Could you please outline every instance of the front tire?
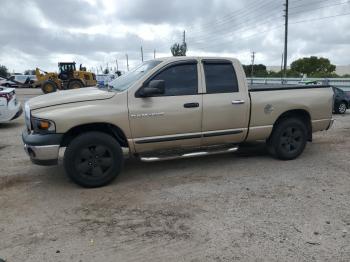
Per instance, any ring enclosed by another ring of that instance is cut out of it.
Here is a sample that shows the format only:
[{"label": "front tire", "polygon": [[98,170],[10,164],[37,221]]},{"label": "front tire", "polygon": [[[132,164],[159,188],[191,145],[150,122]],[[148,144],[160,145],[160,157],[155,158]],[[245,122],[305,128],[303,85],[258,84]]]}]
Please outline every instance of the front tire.
[{"label": "front tire", "polygon": [[101,187],[113,181],[121,171],[123,163],[123,155],[122,150],[118,142],[110,135],[100,132],[88,132],[73,139],[65,151],[64,160],[64,167],[69,177],[76,183],[81,186],[89,188]]},{"label": "front tire", "polygon": [[58,88],[56,83],[54,81],[48,80],[43,83],[41,88],[44,94],[52,93],[57,91]]},{"label": "front tire", "polygon": [[285,120],[280,121],[274,129],[271,136],[267,141],[268,151],[272,154],[279,159],[284,160],[292,160],[296,158],[301,155],[304,150],[306,146],[307,140],[307,130],[306,126],[304,122],[296,118],[283,119]]}]

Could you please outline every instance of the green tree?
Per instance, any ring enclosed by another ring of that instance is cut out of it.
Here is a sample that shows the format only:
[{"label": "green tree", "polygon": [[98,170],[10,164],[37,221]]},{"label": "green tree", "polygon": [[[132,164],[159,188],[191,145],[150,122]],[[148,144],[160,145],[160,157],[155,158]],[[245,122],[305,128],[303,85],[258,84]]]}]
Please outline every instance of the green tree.
[{"label": "green tree", "polygon": [[187,49],[187,45],[185,42],[181,44],[177,43],[173,44],[171,47],[171,51],[173,56],[186,56]]},{"label": "green tree", "polygon": [[[268,73],[265,65],[261,64],[258,64],[253,66],[253,76],[256,77],[264,77],[268,76]],[[252,75],[252,66],[250,65],[243,65],[244,70],[247,77],[251,77]]]},{"label": "green tree", "polygon": [[3,65],[0,65],[0,76],[3,77],[7,78],[9,75],[7,67]]},{"label": "green tree", "polygon": [[332,64],[331,63],[329,59],[320,57],[321,58],[319,58],[315,56],[310,56],[312,57],[306,57],[299,59],[295,61],[291,64],[291,70],[302,74],[306,74],[309,77],[330,77],[334,76],[334,71],[336,70],[336,66]]},{"label": "green tree", "polygon": [[35,70],[25,70],[24,73],[24,75],[35,75]]},{"label": "green tree", "polygon": [[103,70],[103,74],[109,74],[110,70],[107,68]]}]

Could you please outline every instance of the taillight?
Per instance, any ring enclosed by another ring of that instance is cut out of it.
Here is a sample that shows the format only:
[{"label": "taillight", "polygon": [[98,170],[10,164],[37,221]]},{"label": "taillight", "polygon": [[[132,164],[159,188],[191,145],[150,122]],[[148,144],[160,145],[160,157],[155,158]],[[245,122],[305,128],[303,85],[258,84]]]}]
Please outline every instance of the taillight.
[{"label": "taillight", "polygon": [[13,97],[14,93],[12,92],[10,93],[0,94],[0,97],[4,98],[8,101],[6,102],[9,103]]}]

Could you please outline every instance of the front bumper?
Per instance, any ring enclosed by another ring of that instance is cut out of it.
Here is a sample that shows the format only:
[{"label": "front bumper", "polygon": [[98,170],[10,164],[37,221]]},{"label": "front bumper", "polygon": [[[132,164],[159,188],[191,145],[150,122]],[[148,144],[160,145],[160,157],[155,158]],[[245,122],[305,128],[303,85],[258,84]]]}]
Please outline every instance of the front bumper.
[{"label": "front bumper", "polygon": [[332,129],[330,128],[334,125],[335,119],[332,118],[328,127],[326,130]]},{"label": "front bumper", "polygon": [[29,133],[25,129],[22,134],[22,139],[24,143],[24,149],[34,164],[47,166],[50,165],[57,165],[58,161],[59,151],[60,145],[63,135],[61,134],[48,134],[44,135]]},{"label": "front bumper", "polygon": [[22,107],[19,107],[19,111],[13,116],[11,120],[14,120],[18,118],[22,115],[23,111]]}]

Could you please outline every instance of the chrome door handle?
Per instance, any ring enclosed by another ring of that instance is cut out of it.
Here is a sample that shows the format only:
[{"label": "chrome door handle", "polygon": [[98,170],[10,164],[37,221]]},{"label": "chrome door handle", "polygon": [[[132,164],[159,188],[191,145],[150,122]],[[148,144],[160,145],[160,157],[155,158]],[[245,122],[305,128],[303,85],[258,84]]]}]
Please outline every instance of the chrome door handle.
[{"label": "chrome door handle", "polygon": [[238,105],[243,104],[246,102],[243,100],[233,100],[232,103],[234,105]]}]

